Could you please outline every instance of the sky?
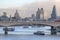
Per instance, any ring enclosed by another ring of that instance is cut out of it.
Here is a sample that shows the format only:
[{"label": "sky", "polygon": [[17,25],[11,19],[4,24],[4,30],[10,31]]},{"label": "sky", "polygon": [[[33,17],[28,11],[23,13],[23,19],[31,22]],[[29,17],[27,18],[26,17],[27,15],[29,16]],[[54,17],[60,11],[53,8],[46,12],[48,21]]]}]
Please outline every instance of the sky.
[{"label": "sky", "polygon": [[[56,4],[57,15],[60,16],[60,7],[59,3],[60,5],[60,0],[0,0],[0,16],[4,14],[2,13],[5,12],[8,14],[6,15],[10,17],[11,14],[13,17],[17,9],[18,11],[20,15],[20,16],[24,18],[25,17],[30,17],[32,13],[33,14],[34,13],[35,15],[38,7],[40,8],[43,7],[44,9],[45,18],[49,18],[51,14],[53,6],[53,4]],[[12,8],[12,9],[11,10],[11,8]],[[15,10],[15,8],[16,8],[16,9]],[[47,15],[48,15],[48,16],[47,17]]]},{"label": "sky", "polygon": [[[41,2],[48,1],[53,1],[51,0],[0,0],[0,8],[11,8],[23,6],[23,5],[28,4],[39,1]],[[58,0],[52,0],[55,1],[60,1]]]}]

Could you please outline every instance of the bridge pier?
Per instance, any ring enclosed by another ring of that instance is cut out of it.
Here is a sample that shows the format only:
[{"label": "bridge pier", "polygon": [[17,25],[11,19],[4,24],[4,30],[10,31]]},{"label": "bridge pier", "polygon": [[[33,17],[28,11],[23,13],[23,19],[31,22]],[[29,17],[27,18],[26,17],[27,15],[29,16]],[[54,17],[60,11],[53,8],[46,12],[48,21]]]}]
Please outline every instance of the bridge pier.
[{"label": "bridge pier", "polygon": [[8,29],[9,28],[5,27],[4,34],[7,35],[8,33]]},{"label": "bridge pier", "polygon": [[51,35],[57,35],[57,32],[56,27],[52,26],[51,27]]}]

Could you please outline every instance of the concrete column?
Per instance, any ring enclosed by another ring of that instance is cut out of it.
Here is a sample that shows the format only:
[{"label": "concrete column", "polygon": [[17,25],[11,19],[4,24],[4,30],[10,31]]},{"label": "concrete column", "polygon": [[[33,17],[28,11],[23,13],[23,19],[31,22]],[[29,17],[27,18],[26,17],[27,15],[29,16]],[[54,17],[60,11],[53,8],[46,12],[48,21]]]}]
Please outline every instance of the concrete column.
[{"label": "concrete column", "polygon": [[51,35],[56,35],[57,33],[56,27],[52,26],[51,27]]},{"label": "concrete column", "polygon": [[9,28],[5,27],[4,34],[7,35],[8,33],[8,29]]}]

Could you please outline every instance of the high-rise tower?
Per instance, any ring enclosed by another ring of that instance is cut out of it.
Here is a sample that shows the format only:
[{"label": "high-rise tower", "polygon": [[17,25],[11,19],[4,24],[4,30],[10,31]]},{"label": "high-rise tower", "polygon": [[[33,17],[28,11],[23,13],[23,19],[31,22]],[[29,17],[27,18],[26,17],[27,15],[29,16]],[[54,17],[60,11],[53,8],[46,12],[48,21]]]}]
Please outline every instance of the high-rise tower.
[{"label": "high-rise tower", "polygon": [[56,8],[54,4],[51,16],[52,19],[56,19],[57,17],[56,12]]},{"label": "high-rise tower", "polygon": [[44,20],[44,10],[45,9],[41,8],[40,14],[41,18],[40,16],[41,20]]},{"label": "high-rise tower", "polygon": [[40,20],[40,10],[39,7],[36,13],[36,20]]}]

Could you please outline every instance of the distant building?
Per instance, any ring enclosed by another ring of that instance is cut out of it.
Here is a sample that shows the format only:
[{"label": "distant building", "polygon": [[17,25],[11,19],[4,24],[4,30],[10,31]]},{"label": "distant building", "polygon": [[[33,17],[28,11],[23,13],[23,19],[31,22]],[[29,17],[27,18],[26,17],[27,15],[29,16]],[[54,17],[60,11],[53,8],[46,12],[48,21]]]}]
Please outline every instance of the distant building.
[{"label": "distant building", "polygon": [[21,21],[21,17],[20,17],[18,12],[17,9],[14,15],[14,17],[11,17],[11,14],[9,20],[12,21]]},{"label": "distant building", "polygon": [[36,19],[37,21],[40,20],[40,10],[39,7],[36,13]]},{"label": "distant building", "polygon": [[45,9],[41,8],[40,13],[40,19],[43,20],[44,20],[44,10]]},{"label": "distant building", "polygon": [[31,17],[26,17],[21,20],[25,22],[27,21],[30,21]]},{"label": "distant building", "polygon": [[55,22],[60,22],[60,16],[58,16],[56,20],[55,18]]},{"label": "distant building", "polygon": [[9,19],[6,12],[3,12],[3,15],[0,17],[1,21],[9,21]]},{"label": "distant building", "polygon": [[56,12],[56,8],[54,4],[51,16],[52,17],[47,20],[54,21],[57,17]]},{"label": "distant building", "polygon": [[20,17],[18,12],[17,9],[13,18],[13,19],[17,20],[16,21],[21,19],[21,17]]},{"label": "distant building", "polygon": [[57,17],[56,13],[56,9],[55,5],[54,5],[51,16],[52,19],[56,19]]},{"label": "distant building", "polygon": [[31,17],[32,21],[36,20],[35,19],[35,15],[33,13]]},{"label": "distant building", "polygon": [[12,21],[12,16],[10,15],[9,21]]}]

